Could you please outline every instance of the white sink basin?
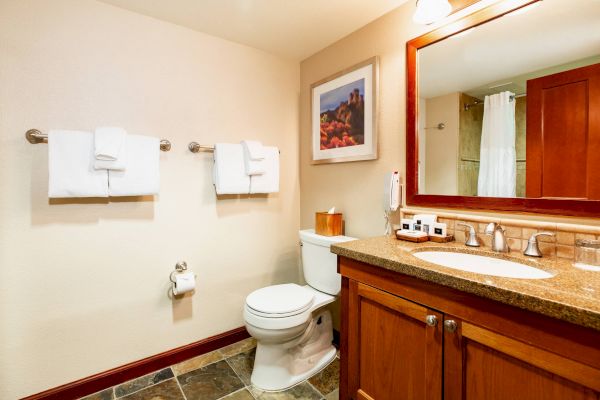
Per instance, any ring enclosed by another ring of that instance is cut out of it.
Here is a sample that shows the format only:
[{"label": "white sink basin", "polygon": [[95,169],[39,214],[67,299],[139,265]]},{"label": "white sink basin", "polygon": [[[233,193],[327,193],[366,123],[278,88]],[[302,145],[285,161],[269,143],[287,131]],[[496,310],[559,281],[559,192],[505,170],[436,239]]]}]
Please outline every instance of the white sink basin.
[{"label": "white sink basin", "polygon": [[454,269],[470,272],[501,277],[525,279],[544,279],[553,277],[554,275],[543,270],[523,264],[496,258],[463,253],[442,251],[423,251],[413,253],[414,256],[422,260],[435,264]]}]

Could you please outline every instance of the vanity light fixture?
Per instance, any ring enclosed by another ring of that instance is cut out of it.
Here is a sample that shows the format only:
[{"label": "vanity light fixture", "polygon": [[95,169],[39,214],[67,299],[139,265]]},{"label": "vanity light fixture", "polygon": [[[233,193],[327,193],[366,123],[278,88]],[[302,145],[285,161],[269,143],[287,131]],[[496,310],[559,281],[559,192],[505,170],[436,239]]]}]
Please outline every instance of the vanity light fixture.
[{"label": "vanity light fixture", "polygon": [[413,21],[420,24],[431,24],[442,19],[450,14],[452,10],[452,7],[448,0],[417,0],[416,5],[416,10],[413,16]]}]

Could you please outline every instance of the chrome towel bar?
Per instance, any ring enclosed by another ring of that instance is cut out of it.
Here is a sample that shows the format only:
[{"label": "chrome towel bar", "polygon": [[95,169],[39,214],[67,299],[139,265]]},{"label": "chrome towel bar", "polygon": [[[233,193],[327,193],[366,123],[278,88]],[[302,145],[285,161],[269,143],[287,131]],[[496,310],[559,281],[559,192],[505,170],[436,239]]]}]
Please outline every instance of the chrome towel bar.
[{"label": "chrome towel bar", "polygon": [[[189,151],[193,153],[197,153],[201,151],[212,152],[214,152],[215,148],[214,146],[206,145],[202,145],[196,142],[190,142],[188,146]],[[278,152],[281,153],[281,151]]]},{"label": "chrome towel bar", "polygon": [[[28,141],[33,144],[43,143],[47,143],[48,135],[43,133],[36,129],[31,129],[26,132],[25,136]],[[170,151],[171,147],[171,141],[164,139],[160,139],[160,150],[166,152]]]}]

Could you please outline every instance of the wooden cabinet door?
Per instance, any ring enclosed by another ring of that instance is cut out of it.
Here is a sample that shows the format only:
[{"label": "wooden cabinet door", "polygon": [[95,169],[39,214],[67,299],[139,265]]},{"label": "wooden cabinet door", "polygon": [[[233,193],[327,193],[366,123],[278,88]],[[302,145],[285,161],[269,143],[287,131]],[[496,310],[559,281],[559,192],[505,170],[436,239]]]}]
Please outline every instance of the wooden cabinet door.
[{"label": "wooden cabinet door", "polygon": [[600,199],[600,180],[598,176],[600,165],[600,63],[527,81],[526,175],[526,197],[565,198],[574,198],[596,200]]},{"label": "wooden cabinet door", "polygon": [[400,400],[404,399],[437,400],[442,399],[442,324],[443,314],[369,286],[350,280],[348,294],[348,387],[349,397],[355,400]]},{"label": "wooden cabinet door", "polygon": [[[600,388],[600,371],[589,366],[472,324],[458,320],[446,315],[444,334],[444,400],[559,400],[598,399]],[[449,321],[456,322],[456,331],[448,327]]]}]

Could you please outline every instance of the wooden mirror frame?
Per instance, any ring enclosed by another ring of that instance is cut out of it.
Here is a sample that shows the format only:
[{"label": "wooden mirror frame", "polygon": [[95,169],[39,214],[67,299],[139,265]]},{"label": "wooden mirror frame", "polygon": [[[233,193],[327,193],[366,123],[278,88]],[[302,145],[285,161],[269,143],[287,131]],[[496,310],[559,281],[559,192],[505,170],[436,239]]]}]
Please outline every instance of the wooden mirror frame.
[{"label": "wooden mirror frame", "polygon": [[493,20],[515,10],[534,3],[541,0],[506,0],[491,5],[462,18],[409,41],[406,46],[407,89],[406,96],[406,206],[471,209],[476,210],[518,212],[552,214],[570,216],[600,217],[600,200],[584,200],[553,198],[509,198],[418,194],[418,68],[417,56],[418,50],[438,42],[458,33]]}]

